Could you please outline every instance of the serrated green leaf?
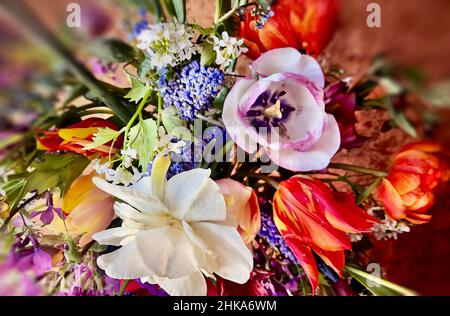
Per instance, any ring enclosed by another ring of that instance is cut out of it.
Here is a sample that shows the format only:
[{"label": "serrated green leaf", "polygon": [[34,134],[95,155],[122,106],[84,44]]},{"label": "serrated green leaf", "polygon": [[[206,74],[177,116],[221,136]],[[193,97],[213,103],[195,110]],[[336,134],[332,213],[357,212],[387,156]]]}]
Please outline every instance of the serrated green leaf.
[{"label": "serrated green leaf", "polygon": [[92,143],[91,143],[83,148],[86,150],[90,150],[98,147],[118,138],[121,135],[122,131],[117,131],[107,127],[105,128],[99,128],[97,133],[94,134]]},{"label": "serrated green leaf", "polygon": [[37,190],[39,194],[49,189],[60,188],[62,196],[67,190],[75,179],[80,175],[90,162],[87,158],[81,155],[73,153],[66,153],[61,155],[46,155],[43,162],[34,165],[35,169],[29,174],[26,187],[26,191],[29,192]]},{"label": "serrated green leaf", "polygon": [[147,93],[150,89],[150,87],[143,84],[137,80],[131,77],[132,87],[128,93],[123,97],[128,99],[132,102],[138,103]]},{"label": "serrated green leaf", "polygon": [[143,170],[146,170],[151,160],[153,153],[156,148],[158,142],[157,123],[152,119],[148,119],[146,120],[142,120],[136,125],[130,129],[129,137],[130,143],[131,148],[135,149],[139,157],[139,163]]},{"label": "serrated green leaf", "polygon": [[215,61],[216,57],[216,53],[213,48],[213,44],[206,41],[205,42],[201,44],[201,60],[200,60],[202,65],[208,66],[212,65]]},{"label": "serrated green leaf", "polygon": [[179,118],[177,109],[174,107],[169,107],[165,109],[164,109],[161,114],[163,126],[164,126],[168,134],[169,134],[176,128],[181,127],[185,127],[186,125],[186,121],[185,121],[180,118]]}]

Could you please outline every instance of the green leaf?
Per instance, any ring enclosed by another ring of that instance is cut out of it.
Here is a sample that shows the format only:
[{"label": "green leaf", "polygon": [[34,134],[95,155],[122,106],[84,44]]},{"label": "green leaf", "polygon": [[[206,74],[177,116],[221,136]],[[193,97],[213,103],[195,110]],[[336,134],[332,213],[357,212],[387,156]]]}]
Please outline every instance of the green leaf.
[{"label": "green leaf", "polygon": [[157,123],[152,119],[148,119],[146,120],[142,120],[136,125],[130,129],[129,138],[131,147],[137,151],[139,158],[139,163],[143,170],[147,170],[146,169],[151,161],[153,153],[156,148],[158,142]]},{"label": "green leaf", "polygon": [[216,57],[216,53],[213,48],[214,48],[212,44],[206,41],[205,42],[201,44],[201,64],[207,66],[208,66],[212,65],[215,61]]},{"label": "green leaf", "polygon": [[152,66],[151,59],[147,57],[145,57],[145,59],[139,64],[138,69],[138,74],[140,77],[144,77],[145,76],[152,70]]},{"label": "green leaf", "polygon": [[117,131],[107,127],[106,128],[102,128],[98,129],[98,132],[94,134],[93,141],[88,145],[83,148],[86,150],[90,150],[98,147],[118,138],[121,135],[122,131]]},{"label": "green leaf", "polygon": [[131,103],[132,102],[138,103],[147,93],[150,89],[150,87],[143,84],[137,80],[131,77],[132,87],[129,91],[124,97],[125,98],[130,99]]},{"label": "green leaf", "polygon": [[214,108],[222,110],[226,98],[229,92],[229,88],[226,87],[225,86],[215,98],[213,102],[213,104]]},{"label": "green leaf", "polygon": [[386,98],[386,107],[388,111],[396,125],[404,131],[409,135],[415,138],[419,137],[418,136],[417,132],[415,129],[406,117],[403,112],[397,112],[393,106],[391,98]]},{"label": "green leaf", "polygon": [[186,17],[186,5],[185,0],[172,0],[172,3],[175,10],[177,21],[181,23],[185,23]]},{"label": "green leaf", "polygon": [[47,190],[59,187],[63,196],[74,180],[80,175],[90,162],[89,159],[81,155],[73,153],[66,153],[61,155],[45,155],[43,162],[34,165],[35,169],[29,174],[26,189],[27,193],[37,189],[39,194]]},{"label": "green leaf", "polygon": [[185,127],[186,125],[186,121],[185,121],[180,118],[179,118],[177,109],[174,107],[168,107],[163,110],[161,114],[162,120],[162,122],[168,134],[172,133],[172,131],[176,128],[181,127]]},{"label": "green leaf", "polygon": [[94,44],[90,49],[94,54],[102,60],[106,62],[128,62],[134,59],[135,55],[134,49],[129,45],[122,41],[118,39],[105,39],[95,42]]},{"label": "green leaf", "polygon": [[23,198],[27,192],[26,189],[27,184],[27,180],[25,178],[21,177],[17,177],[17,178],[9,180],[2,188],[5,192],[5,197],[2,199],[9,204],[9,206],[10,210],[14,209]]},{"label": "green leaf", "polygon": [[355,267],[351,266],[345,267],[345,271],[374,295],[377,296],[417,296],[418,294],[411,290],[401,286],[380,278],[372,274],[370,274]]}]

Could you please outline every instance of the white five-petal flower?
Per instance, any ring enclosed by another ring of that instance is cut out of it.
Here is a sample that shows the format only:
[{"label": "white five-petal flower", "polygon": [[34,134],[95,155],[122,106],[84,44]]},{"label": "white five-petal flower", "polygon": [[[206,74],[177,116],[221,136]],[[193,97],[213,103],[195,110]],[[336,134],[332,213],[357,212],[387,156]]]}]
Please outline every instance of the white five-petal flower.
[{"label": "white five-petal flower", "polygon": [[242,284],[248,280],[253,267],[253,261],[251,253],[242,240],[236,228],[226,221],[226,208],[224,198],[217,185],[210,177],[210,170],[202,169],[195,169],[178,174],[167,181],[166,175],[170,162],[170,157],[159,155],[154,162],[151,177],[146,177],[133,186],[128,188],[111,184],[99,178],[92,180],[100,189],[114,196],[122,202],[115,202],[114,211],[123,221],[122,226],[97,233],[92,237],[101,244],[121,246],[118,250],[98,257],[98,264],[110,277],[118,279],[132,279],[139,278],[144,282],[158,284],[171,295],[206,295],[207,289],[205,275],[211,278],[214,274],[231,281]]}]

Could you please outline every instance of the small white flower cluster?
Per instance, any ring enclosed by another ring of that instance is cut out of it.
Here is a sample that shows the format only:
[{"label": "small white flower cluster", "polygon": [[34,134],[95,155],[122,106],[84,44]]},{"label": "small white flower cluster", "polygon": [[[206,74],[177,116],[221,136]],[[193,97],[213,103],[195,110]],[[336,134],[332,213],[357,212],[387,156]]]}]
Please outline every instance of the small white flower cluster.
[{"label": "small white flower cluster", "polygon": [[360,234],[348,234],[349,237],[351,242],[354,243],[361,241],[363,239],[364,235],[359,233]]},{"label": "small white flower cluster", "polygon": [[137,37],[138,42],[137,47],[146,53],[150,59],[151,66],[154,68],[161,69],[169,66],[174,66],[183,61],[191,59],[193,54],[197,52],[198,48],[192,41],[194,34],[193,29],[182,24],[174,23],[161,23],[159,24],[151,25],[139,33]]},{"label": "small white flower cluster", "polygon": [[[372,232],[377,240],[382,240],[397,239],[398,235],[406,232],[410,232],[410,228],[406,223],[396,221],[392,219],[386,215],[382,221],[381,219],[381,224],[374,224],[372,228]],[[377,210],[383,210],[379,207],[375,207],[368,210],[369,215],[373,215],[373,212]]]},{"label": "small white flower cluster", "polygon": [[[100,175],[104,175],[106,181],[112,182],[114,184],[123,184],[124,186],[128,186],[134,184],[140,180],[144,176],[148,174],[148,172],[140,172],[136,167],[132,166],[133,160],[137,158],[137,152],[133,149],[128,148],[121,151],[123,163],[116,169],[111,169],[111,163],[108,161],[102,164],[100,159],[93,160],[93,167],[96,172]],[[128,170],[131,166],[132,172]]]},{"label": "small white flower cluster", "polygon": [[216,61],[215,61],[217,65],[222,65],[227,68],[232,62],[232,60],[237,58],[243,53],[247,53],[248,49],[242,46],[244,43],[244,39],[238,39],[234,37],[230,37],[227,32],[223,32],[221,38],[215,36],[213,37],[214,43],[214,50],[216,53]]},{"label": "small white flower cluster", "polygon": [[159,140],[157,147],[160,153],[168,153],[173,152],[177,154],[181,154],[181,150],[186,146],[186,142],[182,140],[181,140],[177,142],[172,142],[175,138],[175,136],[166,133],[164,127],[160,126],[158,130]]}]

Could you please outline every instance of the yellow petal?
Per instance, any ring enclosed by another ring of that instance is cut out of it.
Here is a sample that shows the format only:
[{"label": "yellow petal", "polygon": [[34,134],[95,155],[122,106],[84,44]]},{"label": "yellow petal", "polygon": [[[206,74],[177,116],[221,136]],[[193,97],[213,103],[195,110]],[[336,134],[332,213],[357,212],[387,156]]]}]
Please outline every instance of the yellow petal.
[{"label": "yellow petal", "polygon": [[84,139],[91,135],[99,131],[97,127],[93,127],[91,128],[73,128],[61,129],[58,131],[58,135],[62,138],[67,141],[71,140],[73,138]]},{"label": "yellow petal", "polygon": [[155,159],[153,163],[151,175],[152,194],[158,198],[162,201],[165,195],[165,189],[167,181],[166,178],[167,172],[170,166],[171,160],[169,155],[159,154]]}]

